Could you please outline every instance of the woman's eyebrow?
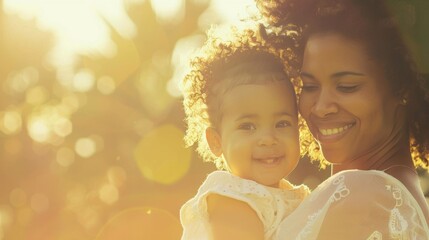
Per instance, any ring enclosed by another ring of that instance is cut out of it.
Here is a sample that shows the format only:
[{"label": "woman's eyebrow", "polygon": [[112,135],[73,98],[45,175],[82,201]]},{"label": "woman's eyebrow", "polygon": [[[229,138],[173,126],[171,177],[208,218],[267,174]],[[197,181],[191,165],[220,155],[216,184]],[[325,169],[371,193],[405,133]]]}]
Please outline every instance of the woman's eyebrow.
[{"label": "woman's eyebrow", "polygon": [[346,76],[365,76],[365,74],[357,72],[349,71],[340,71],[342,72],[338,72],[331,75],[331,78],[340,78]]},{"label": "woman's eyebrow", "polygon": [[305,72],[301,72],[300,76],[303,77],[311,79],[315,79],[315,78],[312,74]]},{"label": "woman's eyebrow", "polygon": [[[331,75],[331,78],[340,78],[346,76],[365,76],[365,74],[357,72],[349,71],[340,71],[342,72],[337,72]],[[312,79],[316,79],[316,77],[309,73],[305,72],[301,72],[300,76],[305,78]]]}]

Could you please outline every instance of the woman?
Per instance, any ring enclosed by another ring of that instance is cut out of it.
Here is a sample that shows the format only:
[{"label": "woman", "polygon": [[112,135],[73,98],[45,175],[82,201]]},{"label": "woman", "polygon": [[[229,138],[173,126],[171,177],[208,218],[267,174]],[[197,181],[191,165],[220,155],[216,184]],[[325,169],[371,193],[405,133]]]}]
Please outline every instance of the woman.
[{"label": "woman", "polygon": [[383,1],[367,0],[278,0],[269,1],[257,0],[258,6],[276,33],[287,33],[298,28],[302,59],[301,74],[302,78],[299,109],[312,135],[303,132],[303,142],[310,156],[321,161],[322,166],[328,162],[332,164],[332,176],[316,188],[294,213],[284,220],[278,231],[278,239],[429,239],[429,208],[421,189],[415,165],[428,169],[429,145],[429,92],[422,78],[418,73],[396,25]]}]

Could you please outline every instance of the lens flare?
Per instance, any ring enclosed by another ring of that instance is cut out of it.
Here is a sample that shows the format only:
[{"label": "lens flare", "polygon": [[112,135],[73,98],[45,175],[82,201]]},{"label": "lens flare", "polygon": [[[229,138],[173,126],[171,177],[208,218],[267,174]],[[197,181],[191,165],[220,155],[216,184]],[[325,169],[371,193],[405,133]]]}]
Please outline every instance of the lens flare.
[{"label": "lens flare", "polygon": [[147,208],[137,208],[133,209],[127,209],[113,217],[102,229],[95,240],[108,240],[125,239],[129,240],[148,239],[152,239],[173,240],[180,239],[181,233],[182,232],[180,223],[172,214],[167,211],[161,209]]}]

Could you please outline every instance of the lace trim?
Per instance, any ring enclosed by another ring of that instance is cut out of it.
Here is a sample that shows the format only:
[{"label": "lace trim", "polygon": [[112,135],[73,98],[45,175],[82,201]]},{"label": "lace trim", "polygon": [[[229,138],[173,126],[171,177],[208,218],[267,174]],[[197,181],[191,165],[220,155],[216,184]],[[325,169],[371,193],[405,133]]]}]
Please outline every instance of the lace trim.
[{"label": "lace trim", "polygon": [[[350,191],[346,186],[344,182],[345,177],[342,175],[340,176],[339,176],[333,180],[333,185],[337,186],[335,191],[330,197],[328,201],[329,205],[346,197],[350,194]],[[321,209],[316,212],[308,217],[308,220],[306,225],[302,230],[297,237],[297,240],[303,239],[307,239],[308,235],[310,234],[316,219],[318,219],[318,218],[322,211],[322,209]]]},{"label": "lace trim", "polygon": [[307,239],[307,237],[311,232],[316,219],[318,219],[319,215],[321,214],[322,210],[320,210],[315,213],[309,216],[308,219],[306,226],[304,227],[297,237],[296,240],[303,240]]},{"label": "lace trim", "polygon": [[382,240],[382,235],[379,231],[375,231],[370,235],[371,236],[366,239],[368,240]]},{"label": "lace trim", "polygon": [[336,191],[332,194],[329,200],[329,203],[332,203],[340,200],[343,198],[344,198],[350,194],[350,191],[346,186],[344,182],[345,177],[341,175],[342,176],[337,177],[333,182],[333,185],[337,185]]},{"label": "lace trim", "polygon": [[406,232],[408,228],[408,223],[402,215],[399,210],[399,207],[403,205],[403,201],[401,189],[395,186],[386,185],[386,189],[392,193],[393,199],[395,199],[395,207],[391,210],[389,222],[389,230],[392,238],[403,239],[403,238],[406,234]]}]

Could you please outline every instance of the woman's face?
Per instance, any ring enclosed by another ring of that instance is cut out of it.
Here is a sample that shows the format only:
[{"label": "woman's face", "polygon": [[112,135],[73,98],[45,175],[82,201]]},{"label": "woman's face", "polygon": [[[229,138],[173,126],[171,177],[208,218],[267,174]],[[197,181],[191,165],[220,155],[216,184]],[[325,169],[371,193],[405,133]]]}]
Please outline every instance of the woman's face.
[{"label": "woman's face", "polygon": [[342,164],[360,159],[365,159],[379,153],[393,139],[399,124],[396,124],[396,110],[399,105],[399,99],[392,95],[388,82],[384,77],[380,68],[366,53],[365,48],[360,43],[333,33],[331,34],[317,34],[309,38],[305,50],[302,71],[303,88],[300,98],[299,108],[313,135],[320,144],[323,153],[326,159],[332,163]]}]

